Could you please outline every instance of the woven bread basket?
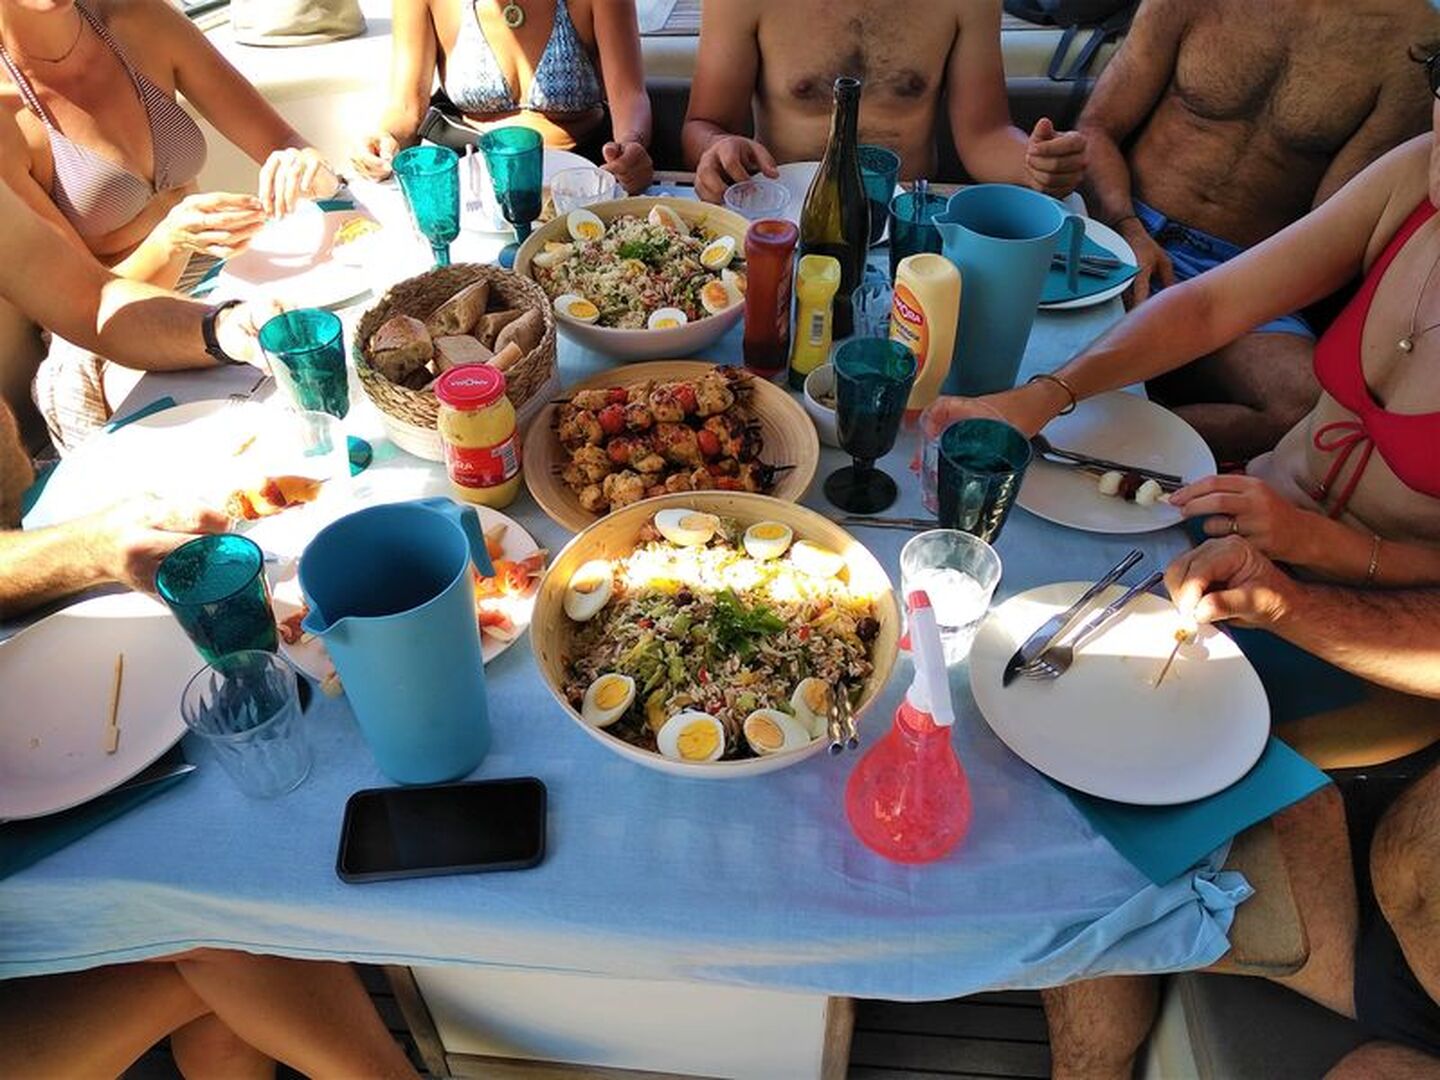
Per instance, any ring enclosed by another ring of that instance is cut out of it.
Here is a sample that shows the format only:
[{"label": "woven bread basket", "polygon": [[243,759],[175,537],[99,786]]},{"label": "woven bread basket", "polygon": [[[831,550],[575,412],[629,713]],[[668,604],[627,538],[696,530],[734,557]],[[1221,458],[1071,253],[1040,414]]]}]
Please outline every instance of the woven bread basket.
[{"label": "woven bread basket", "polygon": [[[369,340],[381,325],[396,314],[426,319],[434,310],[468,285],[483,280],[489,284],[488,311],[510,308],[536,308],[543,313],[544,329],[540,343],[505,372],[508,397],[521,415],[534,414],[523,407],[549,384],[556,374],[556,325],[547,297],[536,283],[494,266],[475,264],[457,264],[435,269],[393,285],[375,306],[364,313],[358,323],[353,348],[356,369],[363,389],[388,422],[393,421],[407,434],[435,432],[439,405],[433,390],[415,390],[393,383],[370,364]],[[403,447],[425,457],[440,461],[442,454],[438,436],[419,440],[424,448],[414,448],[415,438],[396,439]]]}]

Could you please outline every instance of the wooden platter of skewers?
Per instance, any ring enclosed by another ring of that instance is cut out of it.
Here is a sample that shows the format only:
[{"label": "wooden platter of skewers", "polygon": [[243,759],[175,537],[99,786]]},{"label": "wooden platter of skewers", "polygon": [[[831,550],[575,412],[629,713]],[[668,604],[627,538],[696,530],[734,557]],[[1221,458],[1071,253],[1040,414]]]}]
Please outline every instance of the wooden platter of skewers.
[{"label": "wooden platter of skewers", "polygon": [[577,533],[610,511],[650,497],[700,490],[756,492],[798,503],[814,478],[819,459],[819,439],[804,409],[782,389],[741,369],[698,360],[635,363],[598,374],[570,388],[565,397],[548,403],[531,423],[522,449],[526,484],[538,504],[558,524]]}]

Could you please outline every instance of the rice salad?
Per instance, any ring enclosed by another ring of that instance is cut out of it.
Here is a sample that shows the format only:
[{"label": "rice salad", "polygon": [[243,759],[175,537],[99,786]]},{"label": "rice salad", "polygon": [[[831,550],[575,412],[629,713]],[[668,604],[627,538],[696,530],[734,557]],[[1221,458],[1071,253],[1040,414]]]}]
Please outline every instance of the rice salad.
[{"label": "rice salad", "polygon": [[[597,239],[579,239],[548,243],[532,262],[531,272],[552,302],[580,296],[598,309],[595,325],[616,329],[646,329],[652,315],[665,309],[679,309],[688,321],[699,320],[743,299],[744,275],[727,266],[709,270],[701,261],[701,254],[720,238],[700,226],[692,226],[689,236],[647,218],[625,215],[614,219]],[[707,288],[724,290],[723,303],[717,304],[713,290],[709,308],[701,292]]]},{"label": "rice salad", "polygon": [[[595,616],[575,626],[569,645],[564,695],[578,711],[597,679],[615,673],[634,680],[634,697],[607,732],[651,752],[666,722],[691,709],[715,717],[724,728],[724,761],[756,756],[745,732],[746,718],[757,710],[778,710],[797,720],[810,739],[824,737],[827,706],[813,713],[798,702],[804,680],[823,682],[822,697],[844,692],[854,703],[873,670],[872,647],[880,628],[873,599],[853,594],[843,577],[797,565],[794,549],[777,557],[754,558],[744,549],[745,528],[729,518],[714,518],[715,534],[705,543],[683,547],[660,536],[652,522],[646,525],[632,554],[610,561],[610,598]],[[836,566],[844,566],[839,556],[825,551]]]}]

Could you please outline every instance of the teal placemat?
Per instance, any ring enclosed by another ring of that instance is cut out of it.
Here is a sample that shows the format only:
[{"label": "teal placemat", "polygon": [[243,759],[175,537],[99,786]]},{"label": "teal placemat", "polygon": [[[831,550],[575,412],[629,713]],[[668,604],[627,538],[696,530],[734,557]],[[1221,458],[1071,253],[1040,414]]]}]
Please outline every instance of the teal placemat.
[{"label": "teal placemat", "polygon": [[[1052,268],[1047,275],[1041,298],[1041,303],[1053,303],[1069,301],[1094,295],[1129,281],[1138,271],[1137,267],[1127,264],[1119,269],[1111,271],[1102,277],[1086,274],[1079,275],[1077,289],[1072,292],[1068,287],[1068,278],[1065,270]],[[1084,241],[1082,255],[1114,258],[1114,254],[1088,237]]]},{"label": "teal placemat", "polygon": [[144,406],[126,414],[121,417],[114,418],[105,426],[106,433],[113,433],[129,424],[157,413],[176,406],[175,398],[167,395],[157,399]]},{"label": "teal placemat", "polygon": [[1170,882],[1237,834],[1315,792],[1329,782],[1325,774],[1279,740],[1271,737],[1259,761],[1241,780],[1209,798],[1175,806],[1153,807],[1127,805],[1087,795],[1057,784],[1097,832],[1104,836],[1115,849],[1157,885]]}]

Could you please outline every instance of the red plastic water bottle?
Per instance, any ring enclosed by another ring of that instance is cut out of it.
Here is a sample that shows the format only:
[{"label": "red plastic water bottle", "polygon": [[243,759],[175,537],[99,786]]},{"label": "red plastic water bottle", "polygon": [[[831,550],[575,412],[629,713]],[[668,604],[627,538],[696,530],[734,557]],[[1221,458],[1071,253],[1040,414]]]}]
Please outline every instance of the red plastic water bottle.
[{"label": "red plastic water bottle", "polygon": [[865,755],[849,779],[846,794],[847,815],[853,831],[864,844],[882,856],[898,862],[921,863],[942,858],[961,841],[969,829],[972,811],[968,782],[950,740],[954,717],[940,636],[927,593],[918,590],[908,595],[909,637],[916,670],[914,680],[894,718],[892,730]]}]

